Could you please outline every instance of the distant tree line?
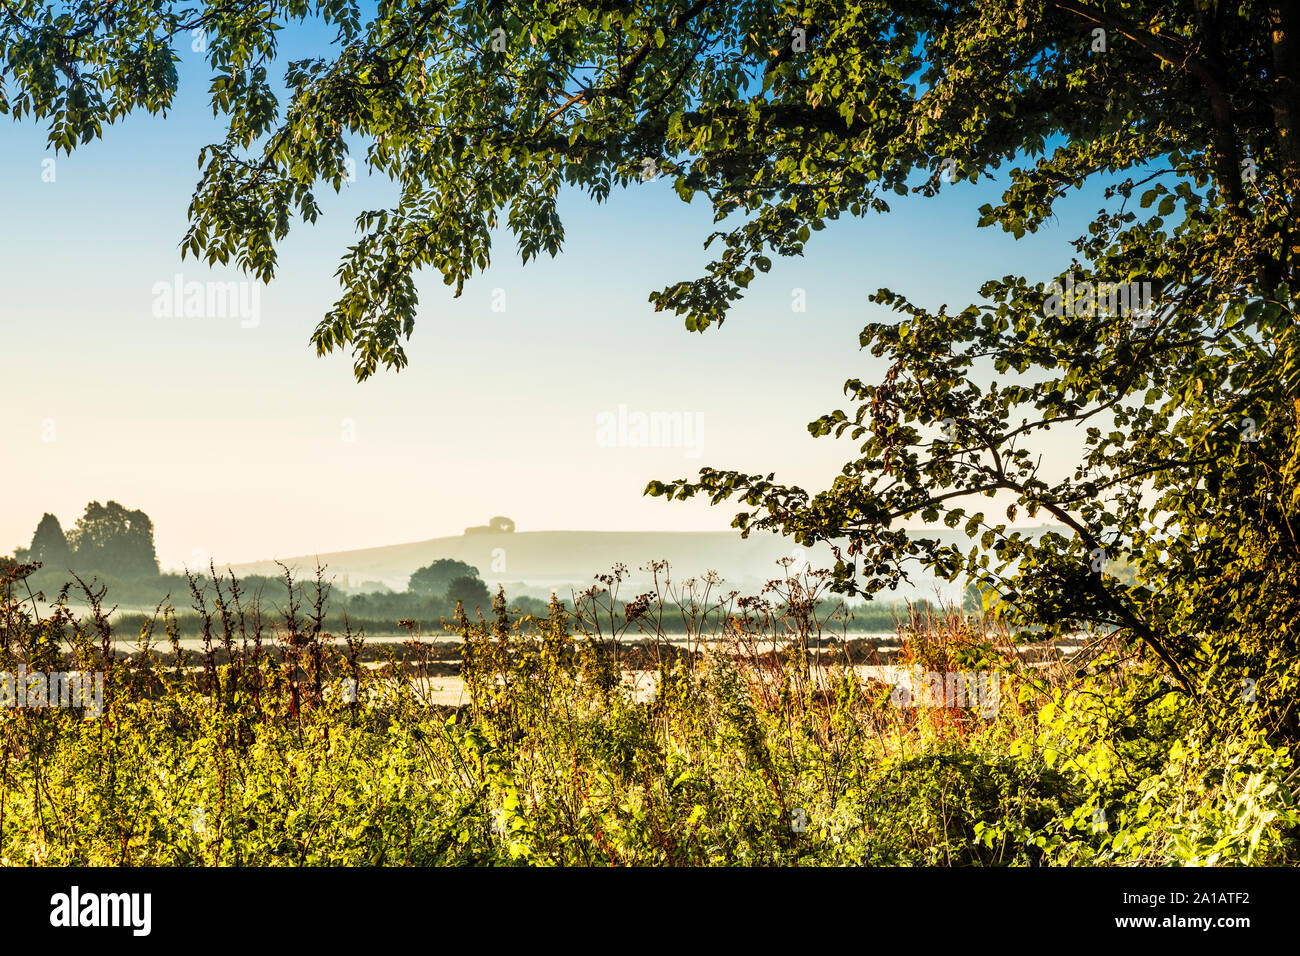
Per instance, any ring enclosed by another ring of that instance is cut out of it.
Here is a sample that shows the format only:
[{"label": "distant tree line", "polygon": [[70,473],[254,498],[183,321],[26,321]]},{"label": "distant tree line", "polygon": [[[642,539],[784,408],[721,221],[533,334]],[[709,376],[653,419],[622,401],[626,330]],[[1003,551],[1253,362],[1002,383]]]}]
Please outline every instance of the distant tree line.
[{"label": "distant tree line", "polygon": [[[120,606],[146,608],[169,602],[180,612],[183,630],[195,602],[189,574],[161,572],[156,555],[153,522],[143,511],[127,509],[113,500],[104,505],[94,501],[66,534],[55,514],[45,513],[37,526],[30,546],[13,552],[19,562],[42,562],[43,568],[28,582],[51,601],[73,573],[88,581],[108,586],[110,600]],[[453,618],[458,602],[471,617],[479,611],[490,613],[494,596],[476,567],[458,559],[440,558],[410,574],[405,592],[381,591],[353,593],[331,588],[329,603],[331,627],[341,627],[344,617],[371,632],[383,633],[396,630],[398,620],[414,620],[429,634]],[[908,614],[904,606],[877,602],[853,609],[854,630],[893,630],[897,618]],[[284,596],[284,576],[243,575],[239,579],[241,594],[269,597]],[[523,596],[507,598],[514,613],[542,617],[548,614],[548,601]],[[682,610],[673,605],[666,606],[659,627],[670,634],[685,629]],[[210,601],[212,583],[207,569],[192,569],[193,583]],[[514,529],[508,518],[493,518],[491,528],[499,533]],[[624,616],[628,603],[617,600],[614,613]],[[833,601],[819,609],[819,617],[831,612]],[[967,594],[967,603],[978,604],[978,593]],[[81,595],[74,588],[69,597],[76,601]]]}]

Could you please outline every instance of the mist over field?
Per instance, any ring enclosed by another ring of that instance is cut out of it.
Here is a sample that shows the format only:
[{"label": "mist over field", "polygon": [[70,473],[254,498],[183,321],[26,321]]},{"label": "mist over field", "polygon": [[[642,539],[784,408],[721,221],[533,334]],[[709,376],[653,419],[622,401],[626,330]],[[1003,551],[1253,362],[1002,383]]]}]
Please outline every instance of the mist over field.
[{"label": "mist over field", "polygon": [[[319,561],[343,590],[365,590],[373,583],[401,591],[413,571],[437,558],[453,558],[475,566],[488,584],[505,586],[509,592],[544,597],[553,589],[562,594],[589,586],[596,575],[621,564],[629,568],[628,586],[642,588],[650,584],[654,575],[646,568],[654,561],[665,561],[678,581],[715,572],[731,587],[755,592],[770,580],[785,576],[784,559],[796,570],[833,567],[835,558],[828,543],[805,549],[773,534],[756,534],[746,540],[731,532],[517,531],[510,533],[477,533],[384,547],[288,557],[231,566],[239,574],[276,575],[279,562],[301,573],[311,573]],[[914,586],[901,589],[898,596],[935,598],[939,594],[960,600],[961,588],[920,573]]]}]

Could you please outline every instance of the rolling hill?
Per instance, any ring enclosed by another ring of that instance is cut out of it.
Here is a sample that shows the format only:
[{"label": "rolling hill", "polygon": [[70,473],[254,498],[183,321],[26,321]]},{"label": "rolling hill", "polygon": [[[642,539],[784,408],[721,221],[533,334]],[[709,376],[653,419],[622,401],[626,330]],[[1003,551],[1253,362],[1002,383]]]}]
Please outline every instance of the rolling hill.
[{"label": "rolling hill", "polygon": [[[511,593],[535,593],[542,597],[553,588],[563,591],[589,586],[596,574],[607,572],[620,562],[630,570],[628,588],[645,586],[650,578],[644,567],[652,560],[667,560],[677,581],[715,570],[734,588],[754,593],[764,582],[784,574],[777,562],[785,556],[805,560],[813,567],[830,567],[834,561],[827,545],[805,550],[784,537],[758,533],[745,540],[736,532],[572,531],[519,531],[507,533],[482,532],[394,545],[278,559],[297,573],[311,573],[319,563],[344,590],[371,590],[377,584],[403,591],[411,572],[440,558],[454,558],[473,565],[490,585],[507,584]],[[232,566],[238,574],[280,574],[274,559]],[[945,530],[930,533],[956,539],[959,533]],[[952,586],[944,584],[943,591],[951,594]],[[915,589],[934,591],[931,585]]]}]

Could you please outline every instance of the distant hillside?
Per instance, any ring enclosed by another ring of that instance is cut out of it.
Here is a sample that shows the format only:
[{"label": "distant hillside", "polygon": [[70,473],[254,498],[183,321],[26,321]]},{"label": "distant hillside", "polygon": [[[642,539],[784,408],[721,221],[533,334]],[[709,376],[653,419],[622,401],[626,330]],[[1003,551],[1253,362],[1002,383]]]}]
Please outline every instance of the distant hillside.
[{"label": "distant hillside", "polygon": [[[828,545],[805,551],[786,538],[764,533],[743,540],[737,532],[643,532],[549,531],[494,533],[484,532],[374,548],[282,558],[283,563],[301,573],[311,573],[319,562],[344,589],[356,590],[374,581],[401,591],[413,571],[439,558],[454,558],[476,566],[487,583],[513,585],[512,593],[589,586],[595,574],[607,572],[620,562],[630,569],[633,586],[646,583],[648,576],[640,570],[652,560],[668,560],[676,581],[715,570],[733,587],[748,591],[783,573],[776,561],[801,554],[812,567],[831,567],[833,559]],[[236,573],[276,575],[280,572],[274,560],[235,565]],[[943,537],[961,538],[960,533],[943,529],[930,533]]]},{"label": "distant hillside", "polygon": [[[381,547],[280,559],[284,564],[303,572],[313,571],[318,560],[338,582],[352,589],[374,580],[400,591],[413,571],[439,558],[454,558],[474,565],[488,583],[523,583],[531,588],[586,587],[597,573],[607,572],[620,562],[628,567],[634,580],[641,581],[647,577],[640,569],[653,560],[668,560],[677,581],[712,570],[738,584],[743,580],[762,581],[781,573],[776,560],[794,553],[793,543],[771,534],[743,539],[735,532],[640,532],[540,531],[504,533],[478,533]],[[238,573],[275,574],[279,571],[273,560],[234,566]],[[812,564],[828,565],[831,559],[829,549],[809,552]]]}]

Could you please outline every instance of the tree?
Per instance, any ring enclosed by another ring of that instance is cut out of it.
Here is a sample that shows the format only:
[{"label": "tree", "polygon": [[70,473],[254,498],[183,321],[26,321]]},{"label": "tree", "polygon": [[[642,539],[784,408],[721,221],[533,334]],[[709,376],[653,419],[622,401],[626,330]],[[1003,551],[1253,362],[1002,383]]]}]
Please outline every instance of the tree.
[{"label": "tree", "polygon": [[21,562],[39,561],[49,570],[67,571],[72,565],[72,553],[60,523],[54,514],[45,513],[40,521],[34,534],[30,548],[25,550],[19,549],[16,555]]},{"label": "tree", "polygon": [[[641,0],[615,5],[599,0],[530,5],[412,0],[382,3],[364,26],[351,3],[302,2],[268,11],[242,4],[129,1],[112,9],[78,3],[61,20],[37,0],[14,0],[0,26],[0,51],[16,80],[3,109],[50,122],[50,146],[68,151],[136,108],[160,113],[172,107],[177,81],[174,47],[200,32],[211,71],[210,104],[228,122],[225,140],[204,148],[182,251],[214,263],[234,263],[269,281],[293,217],[311,223],[319,214],[317,188],[341,189],[358,165],[393,181],[400,193],[396,206],[360,215],[361,238],[339,265],[342,295],[312,335],[318,352],[351,349],[358,378],[407,363],[402,343],[412,332],[417,301],[412,272],[430,266],[459,294],[468,278],[490,265],[492,229],[508,226],[524,261],[560,251],[564,235],[556,204],[562,183],[603,201],[613,188],[655,180],[669,182],[680,198],[710,201],[719,221],[733,213],[746,221],[719,234],[724,252],[701,279],[676,284],[652,296],[655,307],[684,315],[693,330],[721,321],[727,307],[776,254],[798,255],[811,234],[842,213],[888,208],[876,193],[903,187],[912,166],[932,163],[941,141],[925,136],[885,164],[872,162],[874,149],[907,122],[899,89],[923,67],[914,50],[922,31],[951,16],[950,4],[919,2],[894,13],[886,3]],[[335,40],[319,54],[287,64],[283,106],[267,67],[284,25],[311,16],[322,20]],[[365,143],[364,158],[349,154],[356,141]]]},{"label": "tree", "polygon": [[[860,104],[871,104],[876,129],[864,134],[864,152],[832,163],[840,183],[860,172],[903,193],[893,171],[931,160],[932,174],[911,188],[935,193],[944,166],[971,181],[1015,161],[1002,202],[982,207],[980,222],[1022,236],[1045,223],[1061,198],[1099,180],[1107,201],[1056,276],[990,278],[977,302],[957,312],[925,310],[887,288],[872,297],[899,317],[866,326],[860,344],[890,361],[883,381],[846,383],[853,406],[824,415],[809,430],[861,443],[830,488],[813,493],[764,475],[705,468],[696,479],[650,483],[648,494],[742,501],[735,527],[784,531],[806,545],[826,540],[837,546],[836,586],[849,593],[871,593],[899,584],[917,564],[951,580],[974,579],[1011,621],[1041,635],[1087,626],[1109,632],[1157,661],[1184,693],[1242,704],[1249,719],[1295,734],[1300,591],[1300,334],[1296,325],[1297,205],[1300,201],[1300,8],[1287,4],[1218,5],[1049,3],[973,5],[922,38],[912,17],[872,5],[866,37],[898,36],[897,54],[916,41],[924,46],[917,75],[895,74],[898,59],[826,68],[838,81],[848,129]],[[1045,468],[1034,442],[1050,428],[1073,430],[1082,450],[1072,475]],[[983,547],[968,550],[900,528],[918,520],[961,528]],[[1032,540],[1012,524],[1020,514],[1048,516],[1064,530]],[[829,52],[844,40],[832,23],[818,43]],[[1134,573],[1129,582],[1109,572],[1116,560]],[[858,202],[871,202],[878,188],[863,183]]]},{"label": "tree", "polygon": [[160,573],[155,547],[153,523],[143,511],[126,509],[114,500],[104,505],[94,501],[88,504],[84,514],[75,524],[68,537],[68,542],[75,552],[75,565],[78,570],[92,571],[122,577],[153,577]]},{"label": "tree", "polygon": [[471,526],[464,528],[464,535],[504,534],[515,532],[515,523],[512,519],[502,516],[493,516],[487,525]]},{"label": "tree", "polygon": [[467,576],[475,579],[480,575],[476,568],[462,561],[445,558],[436,560],[432,563],[415,571],[409,579],[408,590],[417,593],[436,596],[441,596],[445,594],[449,585],[458,577]]},{"label": "tree", "polygon": [[449,585],[446,595],[448,602],[460,602],[467,608],[483,607],[488,605],[490,595],[486,584],[476,576],[466,576],[456,577]]},{"label": "tree", "polygon": [[[650,483],[649,494],[742,501],[736,527],[772,529],[839,548],[835,586],[866,595],[897,584],[918,564],[954,580],[972,576],[1015,624],[1050,632],[1089,626],[1111,629],[1185,694],[1225,698],[1258,680],[1259,702],[1248,713],[1296,731],[1299,587],[1300,337],[1294,290],[1300,251],[1300,6],[1281,0],[1223,3],[1057,0],[881,0],[561,2],[542,5],[383,3],[365,27],[347,4],[291,5],[290,19],[314,12],[337,30],[337,50],[288,65],[283,109],[264,67],[285,14],[209,2],[190,11],[171,4],[78,5],[61,21],[35,0],[17,0],[0,27],[0,52],[12,77],[4,109],[49,120],[51,145],[66,150],[133,108],[166,109],[176,85],[168,44],[192,27],[211,30],[212,104],[230,120],[226,140],[203,150],[185,251],[270,278],[292,215],[315,220],[317,185],[342,187],[351,142],[364,141],[366,166],[399,186],[397,205],[360,216],[361,237],[340,264],[341,297],[313,335],[318,352],[351,349],[358,378],[403,365],[416,305],[413,270],[431,265],[456,292],[490,261],[490,230],[506,224],[526,261],[562,246],[556,199],[561,183],[603,200],[613,188],[656,179],[712,205],[719,253],[701,278],[674,283],[649,298],[699,332],[718,322],[775,255],[800,255],[813,234],[844,214],[888,213],[890,194],[933,194],[1001,174],[1007,189],[979,220],[1021,238],[1049,221],[1061,199],[1097,183],[1106,204],[1053,275],[991,277],[976,304],[932,312],[885,288],[872,298],[897,315],[865,326],[859,343],[890,362],[882,382],[849,381],[850,405],[811,423],[812,434],[847,437],[858,445],[834,484],[815,493],[766,475],[705,468],[697,478]],[[1034,444],[1050,428],[1078,434],[1081,449],[1073,476],[1042,468]],[[967,550],[901,529],[918,520],[961,528],[984,548]],[[1020,514],[1047,516],[1065,530],[1030,539],[1013,524]],[[1105,573],[1107,561],[1134,569],[1132,586]]]}]

